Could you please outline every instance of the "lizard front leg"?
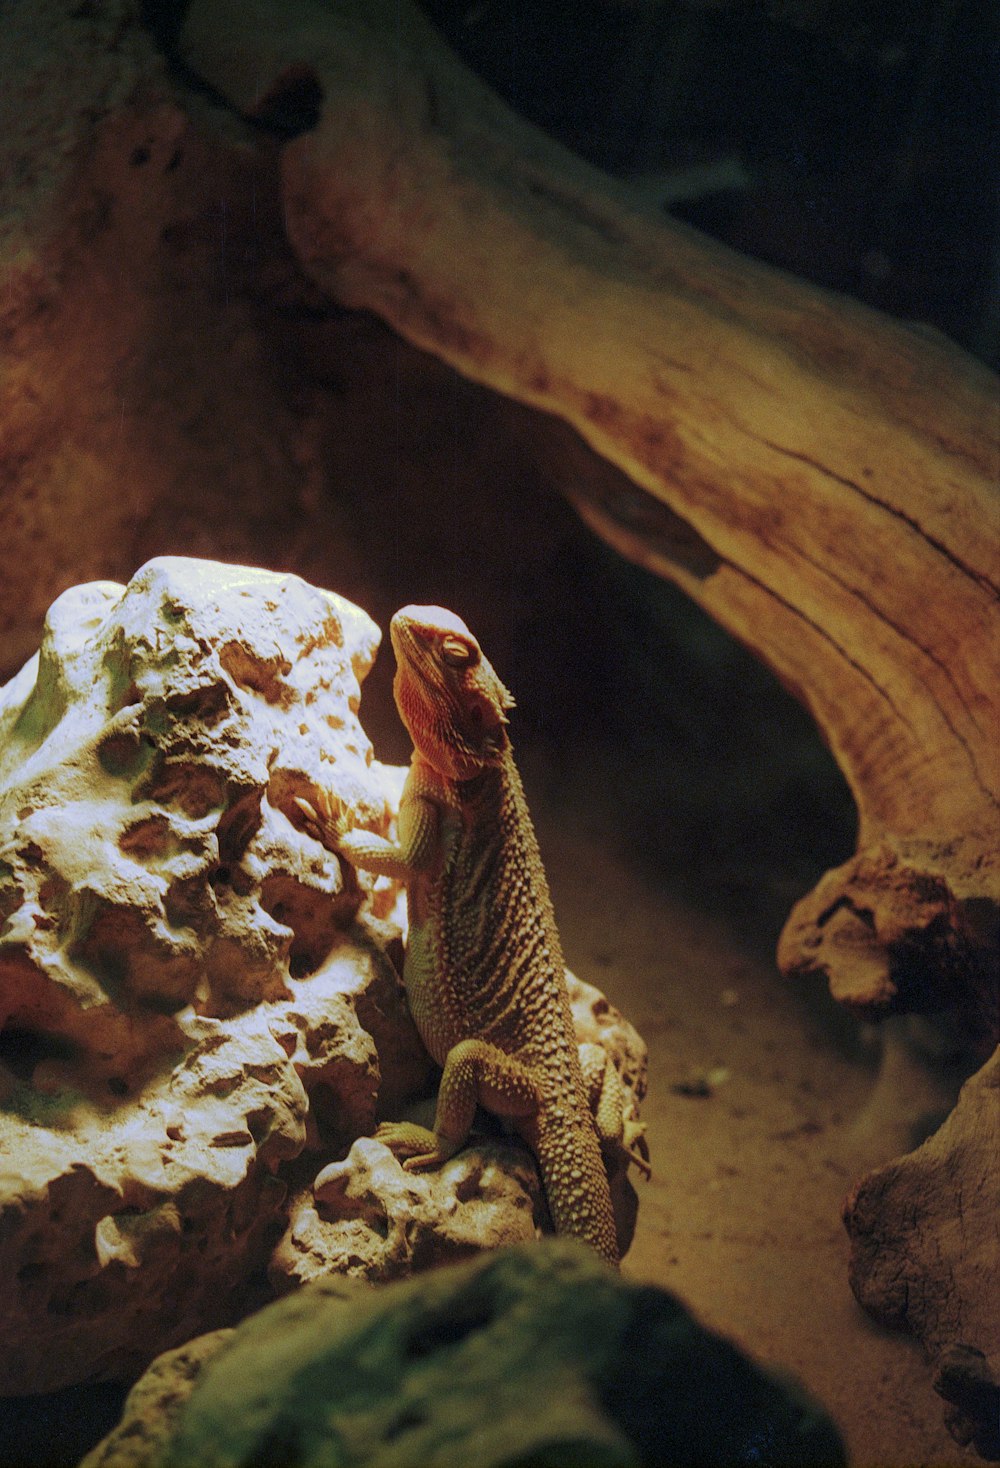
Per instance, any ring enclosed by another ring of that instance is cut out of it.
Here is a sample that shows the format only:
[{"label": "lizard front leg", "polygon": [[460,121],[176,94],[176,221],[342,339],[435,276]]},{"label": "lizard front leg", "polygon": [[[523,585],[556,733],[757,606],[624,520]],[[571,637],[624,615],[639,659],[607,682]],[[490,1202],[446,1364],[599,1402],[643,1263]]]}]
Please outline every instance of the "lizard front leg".
[{"label": "lizard front leg", "polygon": [[356,867],[406,883],[429,866],[435,854],[438,837],[438,812],[434,802],[404,788],[398,816],[398,839],[394,841],[363,829],[350,827],[341,805],[324,790],[317,791],[315,805],[299,797],[294,798],[307,833]]},{"label": "lizard front leg", "polygon": [[466,1039],[453,1046],[446,1056],[438,1096],[433,1130],[410,1123],[382,1123],[374,1134],[397,1155],[406,1159],[403,1164],[408,1171],[417,1171],[439,1165],[455,1154],[465,1142],[470,1132],[477,1104],[499,1117],[522,1118],[536,1115],[540,1102],[538,1086],[530,1070],[519,1061],[484,1040]]}]

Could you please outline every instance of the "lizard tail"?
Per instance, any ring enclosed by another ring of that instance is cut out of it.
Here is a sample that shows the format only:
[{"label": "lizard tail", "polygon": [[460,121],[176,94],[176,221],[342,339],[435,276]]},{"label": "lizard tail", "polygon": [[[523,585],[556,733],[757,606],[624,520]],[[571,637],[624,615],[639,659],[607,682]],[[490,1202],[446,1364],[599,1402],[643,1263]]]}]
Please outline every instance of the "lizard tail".
[{"label": "lizard tail", "polygon": [[531,1139],[540,1167],[548,1205],[557,1234],[578,1239],[590,1246],[605,1260],[616,1267],[620,1261],[617,1232],[607,1175],[596,1132],[564,1122],[540,1127],[536,1138]]}]

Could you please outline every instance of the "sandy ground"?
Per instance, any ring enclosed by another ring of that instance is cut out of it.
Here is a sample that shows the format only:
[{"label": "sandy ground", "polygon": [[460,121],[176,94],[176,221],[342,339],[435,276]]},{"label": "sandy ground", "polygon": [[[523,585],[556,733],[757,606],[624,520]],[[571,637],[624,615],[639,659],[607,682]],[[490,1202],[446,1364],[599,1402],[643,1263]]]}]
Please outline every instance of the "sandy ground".
[{"label": "sandy ground", "polygon": [[840,1427],[855,1468],[934,1468],[980,1461],[957,1447],[944,1428],[928,1365],[915,1341],[880,1329],[858,1308],[847,1283],[848,1240],[840,1221],[840,1203],[854,1177],[905,1149],[929,1113],[947,1106],[955,1076],[908,1066],[894,1081],[891,1107],[879,1082],[879,1043],[862,1035],[819,987],[792,986],[777,973],[767,921],[737,927],[723,915],[685,902],[657,866],[647,838],[626,825],[599,772],[585,762],[561,768],[528,759],[527,781],[570,967],[602,988],[640,1030],[650,1047],[649,1091],[644,1110],[654,1167],[653,1180],[637,1184],[641,1200],[636,1236],[624,1270],[673,1289],[706,1323],[731,1337],[760,1360],[791,1370],[828,1409]]}]

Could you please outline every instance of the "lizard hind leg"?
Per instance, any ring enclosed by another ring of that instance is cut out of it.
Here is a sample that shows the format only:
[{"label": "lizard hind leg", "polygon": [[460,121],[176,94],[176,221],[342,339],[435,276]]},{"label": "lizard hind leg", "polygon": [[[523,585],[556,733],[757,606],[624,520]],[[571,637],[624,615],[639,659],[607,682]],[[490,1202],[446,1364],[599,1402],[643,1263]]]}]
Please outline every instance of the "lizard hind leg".
[{"label": "lizard hind leg", "polygon": [[421,1171],[439,1165],[455,1154],[465,1143],[472,1125],[477,1104],[496,1115],[507,1117],[527,1117],[536,1114],[539,1103],[539,1093],[536,1081],[527,1067],[498,1048],[480,1040],[466,1039],[451,1048],[446,1057],[439,1090],[433,1131],[410,1123],[384,1123],[376,1130],[376,1138],[386,1144],[398,1156],[405,1158],[403,1165],[408,1171]]},{"label": "lizard hind leg", "polygon": [[632,1164],[647,1180],[652,1175],[648,1145],[645,1138],[645,1124],[637,1119],[634,1097],[625,1085],[617,1068],[600,1045],[584,1043],[580,1047],[580,1059],[598,1137],[605,1152],[624,1159],[626,1165]]},{"label": "lizard hind leg", "polygon": [[402,1121],[382,1123],[376,1129],[375,1138],[386,1145],[398,1159],[403,1160],[404,1167],[408,1165],[409,1161],[433,1153],[436,1147],[436,1137],[432,1130],[416,1123]]}]

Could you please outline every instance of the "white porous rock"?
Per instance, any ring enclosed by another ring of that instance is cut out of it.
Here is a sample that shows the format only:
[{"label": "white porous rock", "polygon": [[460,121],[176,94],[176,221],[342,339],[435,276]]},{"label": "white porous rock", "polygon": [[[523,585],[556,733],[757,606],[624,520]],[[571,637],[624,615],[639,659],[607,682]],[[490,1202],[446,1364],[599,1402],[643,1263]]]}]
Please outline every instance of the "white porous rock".
[{"label": "white porous rock", "polygon": [[370,1137],[357,1140],[344,1160],[323,1167],[311,1188],[304,1189],[291,1200],[289,1229],[273,1253],[269,1278],[277,1294],[333,1271],[377,1283],[403,1278],[422,1269],[464,1259],[480,1251],[533,1240],[540,1235],[544,1210],[540,1180],[530,1152],[519,1142],[476,1138],[440,1168],[425,1172],[408,1172],[384,1144]]},{"label": "white porous rock", "polygon": [[[601,991],[567,970],[567,981],[572,1015],[585,1077],[594,1054],[603,1050],[608,1061],[617,1069],[623,1084],[623,1103],[625,1116],[638,1123],[641,1103],[646,1093],[648,1052],[645,1043],[635,1028]],[[624,1257],[634,1238],[639,1202],[625,1151],[620,1149],[604,1150],[620,1254]],[[596,1107],[599,1097],[592,1093],[591,1104]]]},{"label": "white porous rock", "polygon": [[287,1226],[289,1169],[305,1148],[335,1156],[374,1125],[380,1083],[393,1096],[426,1081],[427,1069],[384,947],[400,895],[392,884],[358,875],[302,832],[294,799],[326,786],[345,804],[352,821],[389,834],[403,773],[379,766],[357,717],[359,686],[377,651],[379,631],[360,609],[293,576],[182,558],[159,558],[143,567],[127,587],[101,581],[69,590],[51,607],[40,652],[0,693],[0,1338],[0,1394],[46,1391],[84,1380],[130,1376],[164,1349],[245,1312],[248,1280],[262,1277],[274,1244]]}]

